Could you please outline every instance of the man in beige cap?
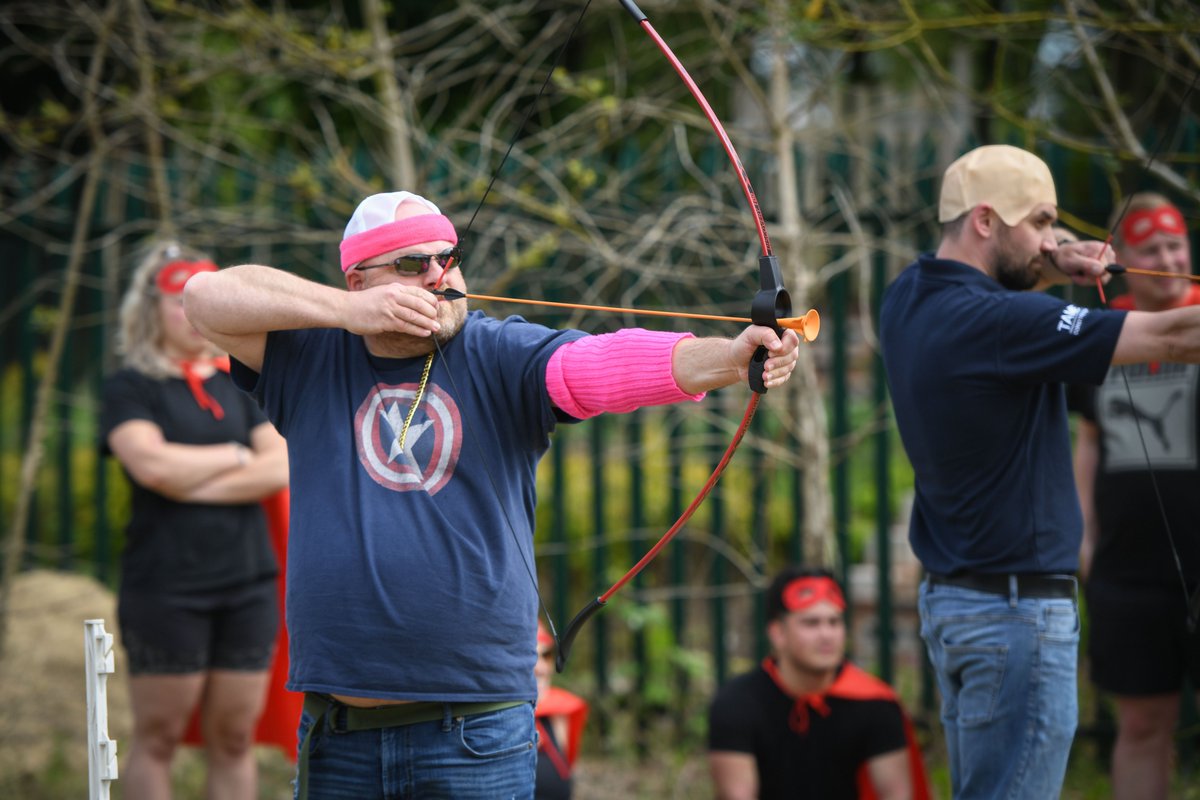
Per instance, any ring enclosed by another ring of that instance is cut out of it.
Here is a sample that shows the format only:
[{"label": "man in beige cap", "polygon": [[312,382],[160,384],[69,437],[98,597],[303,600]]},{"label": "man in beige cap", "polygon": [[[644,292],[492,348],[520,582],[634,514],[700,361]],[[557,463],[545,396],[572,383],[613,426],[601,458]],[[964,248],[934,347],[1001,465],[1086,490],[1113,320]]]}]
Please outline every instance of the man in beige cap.
[{"label": "man in beige cap", "polygon": [[923,254],[890,285],[881,308],[881,341],[898,428],[916,476],[910,540],[928,575],[920,590],[922,633],[939,682],[954,798],[1021,798],[1027,800],[1058,798],[1077,721],[1076,676],[1079,625],[1074,581],[1083,526],[1073,478],[1064,383],[1101,384],[1110,365],[1154,360],[1200,362],[1200,307],[1152,313],[1085,308],[1030,289],[1071,280],[1088,284],[1105,275],[1101,242],[1057,243],[1055,238],[1056,192],[1048,166],[1030,152],[1002,145],[981,147],[961,157],[945,171],[939,209],[943,237],[935,254]]},{"label": "man in beige cap", "polygon": [[288,689],[305,692],[298,793],[316,798],[449,797],[465,800],[500,797],[532,798],[536,755],[534,709],[536,647],[529,627],[538,610],[532,555],[536,468],[556,424],[648,405],[698,400],[707,391],[743,380],[756,347],[766,347],[765,382],[770,388],[786,383],[798,359],[796,333],[751,325],[735,338],[695,338],[689,334],[629,329],[596,336],[468,311],[466,298],[433,293],[443,287],[466,293],[463,265],[469,263],[451,221],[429,200],[408,192],[389,192],[364,199],[347,225],[340,249],[346,289],[323,286],[266,266],[243,265],[189,280],[185,296],[187,316],[199,330],[233,356],[232,378],[254,396],[288,441],[292,485],[286,605],[291,657]]}]

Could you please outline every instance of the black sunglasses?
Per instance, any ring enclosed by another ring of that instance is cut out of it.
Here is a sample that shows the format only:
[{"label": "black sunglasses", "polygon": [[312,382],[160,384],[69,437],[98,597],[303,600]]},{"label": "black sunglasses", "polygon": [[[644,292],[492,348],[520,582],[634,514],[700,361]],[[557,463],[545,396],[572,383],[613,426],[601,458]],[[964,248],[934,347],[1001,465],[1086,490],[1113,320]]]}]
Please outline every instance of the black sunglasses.
[{"label": "black sunglasses", "polygon": [[391,267],[397,275],[408,276],[415,276],[425,274],[430,268],[432,262],[436,261],[440,268],[461,267],[462,250],[458,247],[453,247],[440,253],[429,255],[417,254],[400,256],[388,262],[366,266],[358,266],[357,270],[362,271],[384,267]]}]

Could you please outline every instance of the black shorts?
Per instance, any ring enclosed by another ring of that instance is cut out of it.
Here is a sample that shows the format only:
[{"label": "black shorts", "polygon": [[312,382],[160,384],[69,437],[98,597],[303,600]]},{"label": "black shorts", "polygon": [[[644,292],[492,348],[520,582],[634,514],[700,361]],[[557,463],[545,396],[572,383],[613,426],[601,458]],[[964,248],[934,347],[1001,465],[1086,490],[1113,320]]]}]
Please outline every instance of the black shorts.
[{"label": "black shorts", "polygon": [[129,674],[187,674],[219,669],[241,671],[262,671],[269,668],[279,627],[279,612],[275,578],[230,589],[185,594],[121,588],[118,609],[121,639],[127,654]]},{"label": "black shorts", "polygon": [[1090,626],[1088,650],[1092,679],[1101,688],[1116,695],[1145,696],[1179,692],[1186,674],[1194,686],[1200,686],[1200,631],[1189,635],[1186,624],[1184,593],[1176,576],[1157,584],[1131,584],[1091,579],[1085,589]]}]

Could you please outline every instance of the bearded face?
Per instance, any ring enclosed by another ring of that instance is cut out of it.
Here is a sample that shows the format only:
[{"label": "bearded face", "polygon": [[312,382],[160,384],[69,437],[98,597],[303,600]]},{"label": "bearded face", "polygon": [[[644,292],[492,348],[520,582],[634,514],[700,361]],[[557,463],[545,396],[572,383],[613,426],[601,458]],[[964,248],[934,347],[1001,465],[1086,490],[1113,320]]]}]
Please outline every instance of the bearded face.
[{"label": "bearded face", "polygon": [[[369,269],[353,271],[347,276],[347,288],[351,291],[369,290],[382,285],[395,283],[432,290],[436,287],[454,289],[465,294],[467,289],[459,268],[445,270],[435,266],[420,275],[398,275],[389,269]],[[396,332],[384,332],[367,335],[368,349],[375,355],[396,358],[404,358],[424,355],[434,349],[434,341],[428,337]],[[440,328],[434,335],[437,343],[444,345],[462,330],[468,311],[468,302],[466,298],[451,300],[440,298],[437,304],[437,317]],[[384,259],[393,256],[394,252],[378,257]]]},{"label": "bearded face", "polygon": [[[370,349],[374,354],[387,357],[408,357],[424,354],[435,348],[430,339],[409,334],[396,332],[370,335]],[[433,336],[439,344],[444,345],[460,332],[464,324],[468,309],[466,299],[450,301],[442,300],[438,305],[438,320],[441,327]]]},{"label": "bearded face", "polygon": [[1015,291],[1023,291],[1031,289],[1037,284],[1040,276],[1036,263],[1041,256],[1040,245],[1032,248],[1021,243],[1015,233],[1015,229],[1002,225],[997,228],[992,257],[991,274],[1004,288]]},{"label": "bearded face", "polygon": [[460,332],[464,324],[468,309],[466,299],[449,301],[443,300],[439,303],[438,318],[441,328],[435,335],[438,342],[444,345]]}]

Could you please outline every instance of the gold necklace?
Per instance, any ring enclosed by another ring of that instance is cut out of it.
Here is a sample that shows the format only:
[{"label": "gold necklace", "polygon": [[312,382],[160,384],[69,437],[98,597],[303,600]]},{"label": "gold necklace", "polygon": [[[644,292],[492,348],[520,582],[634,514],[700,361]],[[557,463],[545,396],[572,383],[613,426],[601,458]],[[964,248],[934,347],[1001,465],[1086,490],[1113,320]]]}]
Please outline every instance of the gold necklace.
[{"label": "gold necklace", "polygon": [[417,392],[411,404],[403,424],[398,441],[401,452],[405,452],[405,443],[410,424],[424,395],[436,351],[431,351],[427,356]]}]

